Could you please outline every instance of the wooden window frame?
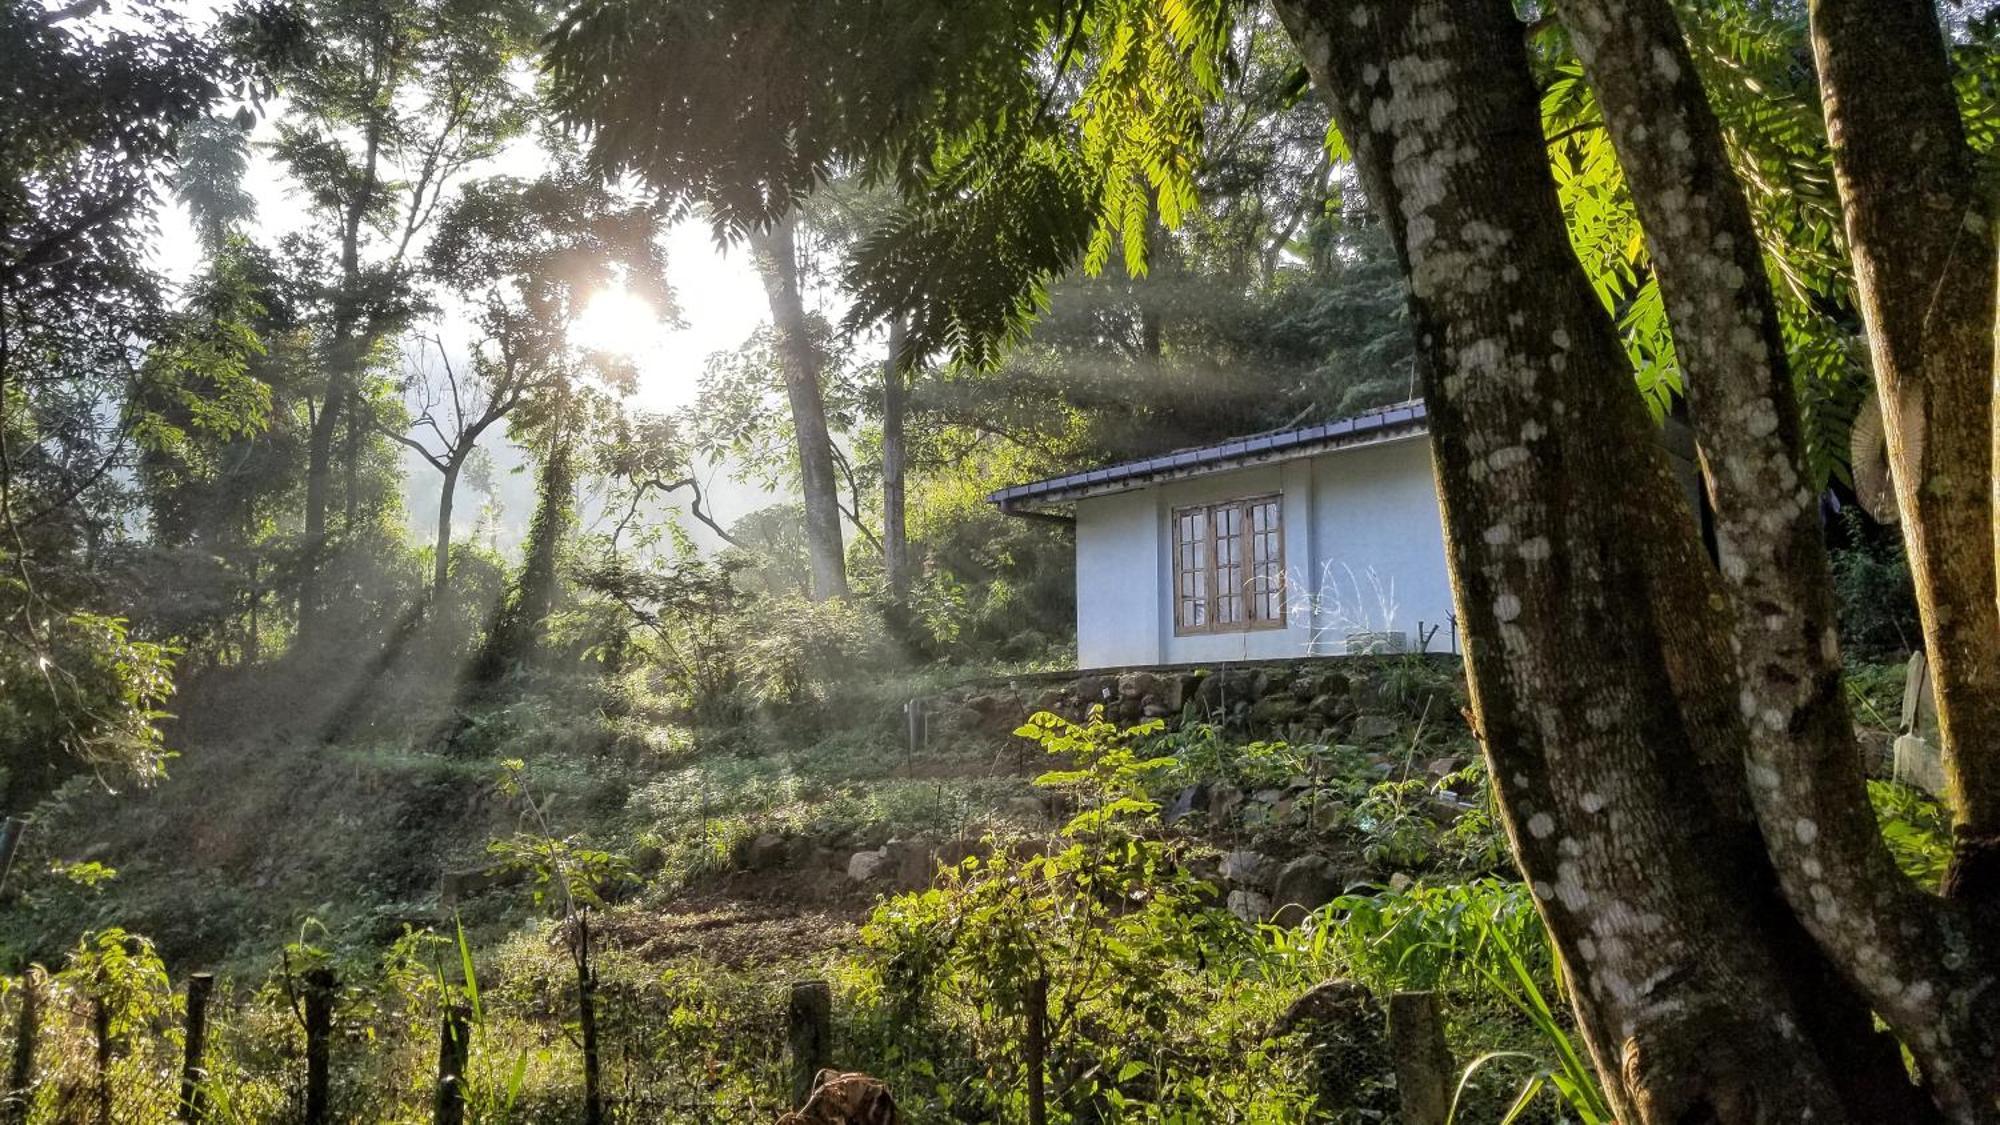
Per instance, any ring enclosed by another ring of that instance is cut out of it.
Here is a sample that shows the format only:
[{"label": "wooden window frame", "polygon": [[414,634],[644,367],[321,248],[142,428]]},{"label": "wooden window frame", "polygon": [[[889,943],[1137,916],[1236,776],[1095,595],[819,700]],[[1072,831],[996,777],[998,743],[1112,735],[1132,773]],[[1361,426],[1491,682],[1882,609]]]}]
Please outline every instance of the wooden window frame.
[{"label": "wooden window frame", "polygon": [[[1247,633],[1287,628],[1284,510],[1281,493],[1264,493],[1208,503],[1185,505],[1170,509],[1168,546],[1173,559],[1171,596],[1175,636]],[[1217,621],[1222,593],[1218,585],[1222,569],[1218,514],[1233,509],[1237,518],[1239,553],[1234,566],[1243,574],[1236,593],[1242,604],[1242,618],[1225,622]],[[1184,566],[1181,533],[1182,521],[1190,515],[1198,515],[1203,536],[1201,542],[1203,589],[1198,592],[1207,620],[1200,624],[1188,624],[1182,590]],[[1265,504],[1272,505],[1275,517],[1271,529],[1276,545],[1274,574],[1277,583],[1275,616],[1266,617],[1265,594],[1253,588],[1258,579],[1254,509]]]}]

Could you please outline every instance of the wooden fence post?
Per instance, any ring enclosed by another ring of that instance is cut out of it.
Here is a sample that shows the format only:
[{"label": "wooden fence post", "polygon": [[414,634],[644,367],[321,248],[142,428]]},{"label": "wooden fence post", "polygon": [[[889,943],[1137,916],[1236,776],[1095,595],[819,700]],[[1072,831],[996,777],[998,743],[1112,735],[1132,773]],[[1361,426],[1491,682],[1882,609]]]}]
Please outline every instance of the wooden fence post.
[{"label": "wooden fence post", "polygon": [[443,1012],[434,1109],[434,1125],[463,1125],[465,1104],[464,1075],[468,1065],[471,1027],[469,1007],[459,1002],[447,1006]]},{"label": "wooden fence post", "polygon": [[306,972],[304,992],[307,1076],[304,1113],[305,1125],[327,1125],[329,1117],[330,1057],[333,1005],[337,988],[337,980],[331,968],[319,967]]},{"label": "wooden fence post", "polygon": [[1405,1125],[1446,1125],[1453,1101],[1455,1063],[1445,1039],[1443,1017],[1433,992],[1396,992],[1389,999],[1389,1030],[1402,1118]]},{"label": "wooden fence post", "polygon": [[831,994],[829,982],[822,980],[795,981],[791,987],[788,1015],[788,1040],[791,1076],[791,1104],[794,1109],[802,1108],[812,1095],[819,1070],[831,1064]]},{"label": "wooden fence post", "polygon": [[31,966],[22,975],[19,987],[21,995],[19,1016],[9,1078],[7,1100],[7,1120],[14,1125],[24,1125],[28,1118],[34,1080],[36,1044],[39,1030],[42,981],[36,967]]},{"label": "wooden fence post", "polygon": [[213,976],[208,973],[195,973],[190,976],[187,988],[183,1062],[179,1114],[181,1121],[194,1125],[198,1125],[204,1115],[204,1093],[200,1084],[205,1076],[203,1059],[206,1028],[206,1009],[213,985]]},{"label": "wooden fence post", "polygon": [[1038,975],[1027,982],[1026,1007],[1025,1063],[1027,1070],[1027,1108],[1029,1125],[1046,1125],[1046,1101],[1045,1080],[1046,1062],[1047,994],[1048,982],[1046,976]]},{"label": "wooden fence post", "polygon": [[110,1072],[112,1056],[112,1042],[110,1030],[110,1010],[105,998],[93,997],[92,1018],[95,1043],[97,1125],[113,1125],[113,1090]]},{"label": "wooden fence post", "polygon": [[590,937],[587,912],[578,915],[578,948],[577,962],[580,1030],[583,1054],[585,1091],[585,1125],[602,1125],[603,1116],[600,1086],[601,1074],[596,1016],[596,997],[597,979],[590,961]]}]

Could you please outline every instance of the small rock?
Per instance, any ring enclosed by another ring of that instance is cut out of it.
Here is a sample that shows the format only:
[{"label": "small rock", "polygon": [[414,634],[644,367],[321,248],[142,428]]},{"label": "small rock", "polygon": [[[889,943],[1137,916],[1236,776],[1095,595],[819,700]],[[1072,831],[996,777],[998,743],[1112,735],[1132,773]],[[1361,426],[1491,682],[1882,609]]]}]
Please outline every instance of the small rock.
[{"label": "small rock", "polygon": [[1275,921],[1283,925],[1296,925],[1314,911],[1337,897],[1343,888],[1343,880],[1332,861],[1322,856],[1308,855],[1293,860],[1280,870],[1273,884],[1273,899],[1280,907]]},{"label": "small rock", "polygon": [[1277,788],[1264,788],[1254,792],[1251,799],[1257,803],[1269,806],[1274,805],[1284,797],[1284,790]]},{"label": "small rock", "polygon": [[1309,819],[1312,830],[1319,833],[1327,833],[1341,827],[1345,820],[1343,809],[1337,801],[1322,799],[1312,805]]},{"label": "small rock", "polygon": [[1434,779],[1440,779],[1463,770],[1467,764],[1464,758],[1456,756],[1444,756],[1431,761],[1427,767],[1427,773]]},{"label": "small rock", "polygon": [[1162,817],[1163,824],[1170,826],[1199,810],[1205,812],[1210,803],[1211,787],[1206,781],[1185,788],[1179,793],[1163,812]]},{"label": "small rock", "polygon": [[1227,825],[1243,805],[1244,795],[1240,789],[1229,785],[1215,786],[1208,803],[1208,812],[1211,825]]},{"label": "small rock", "polygon": [[1257,892],[1238,889],[1230,891],[1226,900],[1227,911],[1243,921],[1250,923],[1259,923],[1267,919],[1270,913],[1270,901],[1267,896]]},{"label": "small rock", "polygon": [[1393,874],[1387,883],[1391,890],[1398,893],[1406,891],[1414,884],[1414,880],[1407,873],[1399,871]]},{"label": "small rock", "polygon": [[1203,855],[1186,860],[1184,866],[1188,875],[1199,881],[1216,885],[1221,883],[1221,879],[1218,859],[1209,855]]},{"label": "small rock", "polygon": [[871,882],[884,873],[889,863],[889,849],[885,846],[878,849],[858,852],[853,854],[848,861],[847,870],[848,877],[855,882],[864,883]]}]

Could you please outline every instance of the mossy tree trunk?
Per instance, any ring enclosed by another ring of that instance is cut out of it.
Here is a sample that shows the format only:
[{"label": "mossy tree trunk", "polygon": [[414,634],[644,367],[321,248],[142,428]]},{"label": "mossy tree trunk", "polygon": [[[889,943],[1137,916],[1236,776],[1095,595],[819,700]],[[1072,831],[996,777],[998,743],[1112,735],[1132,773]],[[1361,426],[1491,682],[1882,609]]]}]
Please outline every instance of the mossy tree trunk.
[{"label": "mossy tree trunk", "polygon": [[[1627,165],[1648,158],[1647,139],[1622,128],[1619,108],[1641,99],[1675,160],[1632,176],[1692,383],[1696,428],[1714,465],[1723,571],[1711,566],[1657,443],[1615,329],[1573,255],[1548,165],[1522,25],[1507,0],[1280,0],[1278,8],[1335,115],[1410,279],[1412,317],[1476,721],[1510,839],[1571,979],[1579,1024],[1622,1121],[1925,1120],[1888,1044],[1869,1034],[1870,1005],[1917,1051],[1936,1105],[1958,1120],[1992,1117],[1991,1014],[1971,1010],[1994,963],[1953,916],[1900,881],[1874,837],[1842,704],[1821,553],[1797,458],[1795,421],[1774,320],[1752,240],[1739,245],[1744,215],[1670,14],[1645,4],[1571,3],[1562,7],[1585,52],[1607,50],[1592,71]],[[1652,75],[1633,75],[1615,56],[1632,50]]]},{"label": "mossy tree trunk", "polygon": [[1811,6],[1813,45],[1862,314],[1881,401],[1904,536],[1938,703],[1939,728],[1958,841],[1948,894],[1976,910],[1985,929],[2000,921],[2000,605],[1996,605],[1994,493],[1995,247],[1991,206],[1963,130],[1936,10],[1929,0],[1817,0]]}]

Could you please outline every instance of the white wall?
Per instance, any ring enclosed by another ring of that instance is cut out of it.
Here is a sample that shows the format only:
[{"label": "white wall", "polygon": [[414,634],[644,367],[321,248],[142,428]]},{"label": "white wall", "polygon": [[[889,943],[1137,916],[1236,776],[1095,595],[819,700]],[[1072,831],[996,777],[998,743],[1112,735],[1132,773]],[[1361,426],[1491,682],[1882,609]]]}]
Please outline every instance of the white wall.
[{"label": "white wall", "polygon": [[1428,646],[1430,651],[1452,651],[1451,618],[1453,604],[1427,436],[1329,454],[1313,459],[1315,564],[1309,572],[1292,567],[1296,589],[1311,602],[1315,653],[1342,653],[1348,633],[1379,630],[1403,633],[1411,650],[1418,648],[1419,630],[1437,629]]},{"label": "white wall", "polygon": [[[1076,503],[1079,667],[1234,661],[1341,653],[1349,632],[1390,631],[1404,633],[1412,650],[1417,646],[1419,625],[1440,627],[1430,643],[1431,651],[1450,651],[1451,595],[1426,438],[1420,438],[1162,484]],[[1282,629],[1176,636],[1173,628],[1168,516],[1175,507],[1269,493],[1283,496],[1288,625]]]},{"label": "white wall", "polygon": [[1159,607],[1166,602],[1158,577],[1166,519],[1158,505],[1157,490],[1151,488],[1079,501],[1076,507],[1076,575],[1078,598],[1077,646],[1079,668],[1153,664],[1162,662],[1159,631]]}]

